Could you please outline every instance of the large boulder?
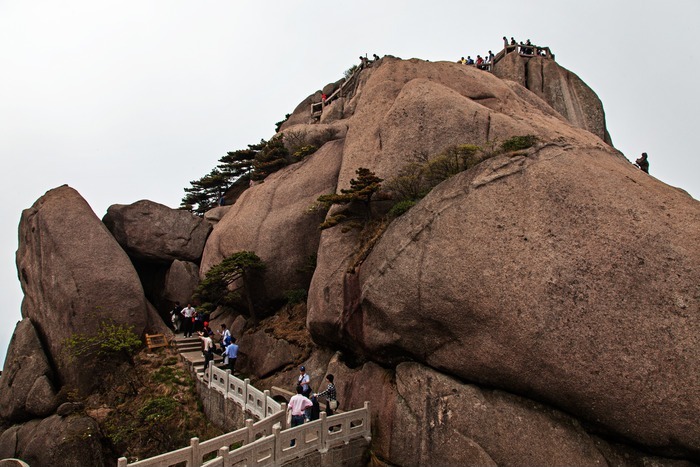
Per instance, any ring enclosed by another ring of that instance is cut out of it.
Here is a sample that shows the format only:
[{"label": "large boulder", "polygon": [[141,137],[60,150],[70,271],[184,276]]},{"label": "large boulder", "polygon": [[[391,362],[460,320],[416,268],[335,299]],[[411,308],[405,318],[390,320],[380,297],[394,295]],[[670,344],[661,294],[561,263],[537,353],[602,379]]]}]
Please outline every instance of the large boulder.
[{"label": "large boulder", "polygon": [[53,381],[54,375],[35,329],[30,319],[26,318],[17,324],[9,346],[0,383],[0,417],[9,421],[16,422],[31,418],[49,416],[57,406],[56,390]]},{"label": "large boulder", "polygon": [[64,418],[56,414],[42,420],[34,420],[21,425],[13,426],[0,434],[0,458],[10,457],[19,458],[31,466],[50,466],[77,467],[92,466],[97,467],[108,465],[108,458],[100,442],[101,436],[99,427],[96,421],[88,416],[80,415],[72,415]]},{"label": "large boulder", "polygon": [[233,253],[244,250],[253,251],[264,261],[267,267],[264,277],[264,285],[270,297],[280,297],[284,291],[305,288],[308,284],[310,273],[305,270],[316,253],[320,236],[319,226],[326,212],[313,209],[319,196],[335,191],[343,144],[343,140],[330,141],[308,158],[271,175],[262,183],[248,189],[216,225],[206,244],[199,273],[203,277],[211,267]]},{"label": "large boulder", "polygon": [[541,57],[525,57],[515,53],[509,53],[494,65],[493,70],[494,75],[504,79],[515,81],[543,99],[573,125],[589,131],[608,143],[612,145],[611,139],[606,129],[605,116],[602,104],[595,92],[575,74],[559,65],[552,59]]},{"label": "large boulder", "polygon": [[[393,222],[356,274],[347,274],[334,288],[345,291],[342,308],[330,297],[324,317],[309,316],[313,335],[337,322],[354,347],[389,365],[410,357],[452,375],[544,401],[618,436],[669,455],[689,455],[700,450],[700,299],[696,289],[700,279],[700,204],[683,192],[659,182],[608,151],[550,143],[521,156],[498,156],[441,184],[409,212]],[[315,292],[316,304],[324,308],[322,292]]]},{"label": "large boulder", "polygon": [[184,261],[174,260],[165,274],[164,283],[162,290],[162,296],[165,301],[170,302],[177,302],[184,304],[191,300],[192,295],[199,282],[199,267],[195,263]]},{"label": "large boulder", "polygon": [[87,203],[74,189],[65,185],[48,192],[22,213],[19,229],[19,247],[17,253],[17,266],[20,282],[25,296],[22,305],[22,315],[32,321],[52,366],[56,371],[59,384],[68,384],[81,391],[87,392],[101,383],[93,371],[103,367],[96,357],[81,357],[78,363],[69,352],[66,341],[77,334],[95,335],[104,321],[126,326],[132,326],[135,333],[141,335],[160,321],[145,299],[141,284],[129,258]]},{"label": "large boulder", "polygon": [[164,205],[147,200],[142,200],[129,205],[111,205],[102,221],[130,256],[151,261],[158,261],[169,262],[176,259],[196,262],[200,260],[206,239],[212,229],[209,223],[187,211],[172,209]]}]

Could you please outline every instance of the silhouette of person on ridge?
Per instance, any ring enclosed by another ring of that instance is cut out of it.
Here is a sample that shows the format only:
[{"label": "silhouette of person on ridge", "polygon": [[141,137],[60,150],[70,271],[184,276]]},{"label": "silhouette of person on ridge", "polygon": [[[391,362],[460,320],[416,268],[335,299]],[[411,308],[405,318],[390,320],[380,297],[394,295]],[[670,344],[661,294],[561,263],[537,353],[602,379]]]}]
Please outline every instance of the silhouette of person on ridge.
[{"label": "silhouette of person on ridge", "polygon": [[636,159],[634,165],[641,169],[644,172],[648,174],[649,172],[649,163],[647,159],[647,153],[643,152],[640,158]]}]

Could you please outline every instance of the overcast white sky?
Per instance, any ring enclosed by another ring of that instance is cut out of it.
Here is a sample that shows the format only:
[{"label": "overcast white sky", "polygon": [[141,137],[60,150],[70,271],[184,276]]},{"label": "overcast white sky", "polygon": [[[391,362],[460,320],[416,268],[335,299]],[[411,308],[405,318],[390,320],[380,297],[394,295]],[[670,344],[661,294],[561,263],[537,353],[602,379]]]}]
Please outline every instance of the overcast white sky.
[{"label": "overcast white sky", "polygon": [[274,124],[309,94],[338,78],[364,53],[439,61],[500,50],[503,35],[551,47],[561,65],[579,75],[602,99],[609,129],[615,146],[633,160],[643,151],[649,152],[651,174],[700,198],[700,168],[695,111],[699,110],[697,28],[700,17],[700,0],[590,0],[585,2],[488,0],[484,1],[410,0],[333,2],[310,0],[243,1],[239,0],[66,0],[62,1],[0,0],[0,155],[4,174],[0,212],[0,288],[3,298],[0,333],[0,363],[3,359],[20,312],[21,293],[14,262],[20,213],[48,190],[66,183],[78,190],[101,218],[109,205],[148,199],[177,208],[186,186],[212,169],[222,155],[273,135]]}]

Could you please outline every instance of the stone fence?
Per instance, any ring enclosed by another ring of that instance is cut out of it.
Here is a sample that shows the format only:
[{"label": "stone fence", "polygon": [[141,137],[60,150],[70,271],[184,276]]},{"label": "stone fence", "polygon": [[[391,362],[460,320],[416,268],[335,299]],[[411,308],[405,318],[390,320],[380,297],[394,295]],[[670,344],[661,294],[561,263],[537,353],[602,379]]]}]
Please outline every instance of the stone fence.
[{"label": "stone fence", "polygon": [[[327,417],[322,411],[320,419],[292,428],[288,428],[287,417],[287,405],[271,399],[269,391],[261,391],[250,385],[249,380],[241,380],[232,375],[229,370],[224,371],[210,364],[207,373],[208,388],[217,392],[226,400],[232,400],[245,411],[260,419],[257,423],[247,419],[245,427],[203,442],[196,438],[191,439],[190,446],[147,459],[129,463],[126,458],[119,458],[118,467],[164,467],[184,463],[189,467],[225,467],[237,465],[256,466],[281,466],[314,452],[323,454],[338,446],[347,445],[351,441],[357,439],[371,440],[370,414],[368,401],[363,408]],[[203,460],[214,456],[210,461]]]}]

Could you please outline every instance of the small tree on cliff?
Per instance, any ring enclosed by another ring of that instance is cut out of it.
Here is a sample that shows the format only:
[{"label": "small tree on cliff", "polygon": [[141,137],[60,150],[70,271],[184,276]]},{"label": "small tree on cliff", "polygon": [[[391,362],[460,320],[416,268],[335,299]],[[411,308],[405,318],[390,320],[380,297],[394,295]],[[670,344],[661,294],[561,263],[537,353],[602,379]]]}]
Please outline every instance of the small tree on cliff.
[{"label": "small tree on cliff", "polygon": [[195,291],[195,296],[204,302],[201,306],[212,311],[219,305],[232,305],[240,294],[244,297],[250,315],[253,320],[258,321],[253,304],[251,288],[252,282],[266,267],[262,260],[254,253],[250,251],[241,251],[228,256],[220,263],[212,267],[207,273]]},{"label": "small tree on cliff", "polygon": [[[351,188],[347,189],[341,189],[341,194],[334,194],[322,195],[317,200],[322,203],[346,205],[354,202],[359,203],[362,207],[363,216],[365,221],[369,219],[371,215],[370,203],[374,194],[381,188],[381,183],[383,179],[377,177],[375,173],[366,168],[359,168],[356,170],[357,178],[350,181]],[[347,219],[346,214],[340,213],[328,218],[320,227],[321,229],[330,228]]]}]

